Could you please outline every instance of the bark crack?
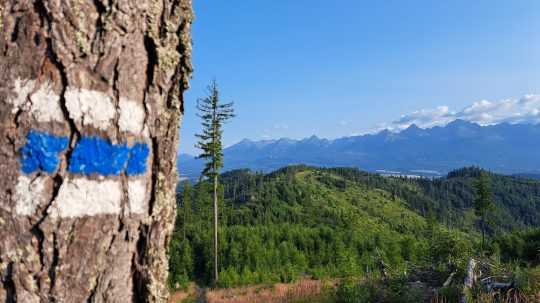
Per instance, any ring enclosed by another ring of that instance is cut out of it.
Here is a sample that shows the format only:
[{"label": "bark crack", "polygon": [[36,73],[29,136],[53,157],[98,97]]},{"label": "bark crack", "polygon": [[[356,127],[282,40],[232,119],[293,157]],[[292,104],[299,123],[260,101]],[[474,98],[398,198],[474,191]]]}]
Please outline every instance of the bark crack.
[{"label": "bark crack", "polygon": [[6,276],[3,280],[4,289],[6,290],[6,303],[16,303],[17,301],[17,292],[15,283],[13,279],[14,273],[14,264],[13,262],[9,262],[7,266],[6,275]]},{"label": "bark crack", "polygon": [[[56,174],[53,180],[53,191],[52,196],[43,210],[39,219],[30,229],[31,234],[37,239],[37,244],[38,246],[37,251],[39,258],[40,265],[40,269],[39,273],[43,273],[46,267],[45,256],[44,244],[45,240],[45,233],[41,227],[41,225],[48,217],[48,211],[53,202],[56,198],[59,192],[61,185],[63,182],[63,178],[60,174]],[[40,289],[42,286],[39,279],[38,274],[33,276],[34,280]],[[53,281],[51,279],[50,291],[53,287]]]},{"label": "bark crack", "polygon": [[17,41],[20,28],[19,29],[20,25],[21,19],[22,18],[18,17],[15,19],[15,23],[13,32],[11,34],[11,42],[13,43]]},{"label": "bark crack", "polygon": [[47,31],[50,31],[52,23],[52,19],[48,12],[48,11],[43,1],[44,0],[36,0],[34,4],[35,11],[37,12],[41,19],[43,23],[47,25]]},{"label": "bark crack", "polygon": [[50,268],[48,272],[48,276],[50,281],[49,296],[49,301],[52,302],[56,302],[56,298],[55,298],[53,293],[56,283],[56,269],[59,263],[59,252],[58,245],[57,234],[58,233],[54,232],[52,233],[53,237],[53,253],[52,260]]},{"label": "bark crack", "polygon": [[152,152],[153,160],[152,165],[151,188],[151,192],[149,202],[148,210],[148,214],[150,217],[153,213],[154,206],[156,199],[156,194],[158,179],[158,175],[159,171],[158,169],[160,160],[158,154],[158,150],[159,144],[158,140],[154,137],[152,139]]},{"label": "bark crack", "polygon": [[119,58],[117,58],[115,62],[115,63],[113,71],[113,91],[116,104],[115,103],[116,113],[114,120],[114,122],[117,140],[120,140],[120,129],[119,125],[120,115],[120,94],[118,86],[119,74]]},{"label": "bark crack", "polygon": [[143,299],[148,290],[147,290],[145,281],[148,279],[144,264],[145,255],[144,253],[146,250],[147,245],[146,241],[148,237],[149,229],[148,225],[142,224],[139,227],[139,235],[136,246],[136,250],[133,255],[132,260],[133,284],[134,303],[145,302]]},{"label": "bark crack", "polygon": [[157,53],[156,49],[156,45],[153,39],[147,35],[145,35],[144,40],[144,44],[147,54],[148,60],[146,70],[146,81],[144,90],[143,103],[145,112],[145,116],[143,122],[143,128],[148,126],[148,121],[150,114],[150,109],[148,104],[148,100],[150,91],[150,87],[151,87],[154,81],[155,68],[158,63]]},{"label": "bark crack", "polygon": [[[59,96],[60,107],[65,119],[69,126],[70,132],[69,136],[70,140],[70,144],[66,152],[65,161],[68,162],[74,146],[80,134],[73,119],[71,119],[66,106],[65,93],[68,86],[68,80],[65,68],[55,51],[52,44],[52,37],[45,37],[46,47],[46,57],[56,68],[60,76],[62,90]],[[59,193],[64,180],[64,178],[58,171],[54,177],[52,196],[43,210],[37,223],[32,226],[31,231],[32,235],[38,240],[38,252],[41,268],[40,272],[44,271],[47,265],[45,259],[44,243],[46,240],[45,233],[41,227],[42,223],[49,217],[49,210]],[[53,231],[52,236],[53,240],[52,247],[53,245],[52,259],[47,272],[50,282],[48,294],[49,301],[56,302],[53,293],[56,283],[56,269],[59,263],[59,251],[57,233]],[[35,2],[34,8],[44,22],[47,26],[47,32],[49,36],[52,28],[52,18],[42,0]]]}]

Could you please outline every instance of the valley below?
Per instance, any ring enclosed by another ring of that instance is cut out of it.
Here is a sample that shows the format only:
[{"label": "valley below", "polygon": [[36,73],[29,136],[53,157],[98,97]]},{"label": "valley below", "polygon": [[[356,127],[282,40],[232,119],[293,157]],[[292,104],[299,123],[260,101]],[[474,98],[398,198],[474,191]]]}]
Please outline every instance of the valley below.
[{"label": "valley below", "polygon": [[[512,301],[507,290],[497,292],[501,302],[535,302],[540,286],[539,248],[540,242],[540,182],[526,177],[499,175],[474,167],[459,169],[437,178],[410,177],[393,175],[385,176],[352,168],[323,168],[298,165],[285,167],[270,173],[253,172],[247,169],[230,171],[221,175],[219,189],[220,203],[220,278],[216,289],[211,285],[211,185],[205,181],[194,184],[182,181],[178,190],[178,211],[177,222],[170,249],[171,287],[184,297],[180,302],[328,302],[458,302],[463,296],[471,260],[476,264],[473,272],[478,272],[475,287],[468,291],[474,302],[492,302],[485,298],[497,294],[486,290],[494,283],[511,283],[512,293],[521,299]],[[489,213],[486,245],[482,244],[481,226],[474,209],[476,179],[483,174],[488,174],[493,194],[494,209]],[[489,276],[494,282],[479,282]]]}]

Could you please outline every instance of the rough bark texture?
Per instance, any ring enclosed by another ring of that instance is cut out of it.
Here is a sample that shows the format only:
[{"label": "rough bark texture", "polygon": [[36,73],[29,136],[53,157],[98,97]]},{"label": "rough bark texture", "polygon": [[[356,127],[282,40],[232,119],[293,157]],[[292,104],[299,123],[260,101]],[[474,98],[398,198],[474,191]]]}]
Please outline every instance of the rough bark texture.
[{"label": "rough bark texture", "polygon": [[[168,295],[166,283],[168,268],[166,251],[175,216],[174,190],[176,181],[176,147],[178,143],[178,127],[183,111],[183,91],[187,88],[191,70],[191,46],[190,27],[193,18],[191,0],[2,0],[0,6],[0,166],[0,302],[166,302]],[[130,151],[119,163],[120,171],[107,172],[103,170],[114,164],[112,152]],[[64,137],[67,146],[50,155],[51,145],[43,143],[45,139],[56,140],[61,147]],[[149,152],[136,159],[133,147],[138,143]],[[73,163],[93,160],[96,167]],[[141,161],[139,167],[130,168],[132,159]],[[40,139],[32,143],[31,132],[37,133]],[[83,145],[84,140],[104,143]],[[99,162],[104,156],[109,162]]]}]

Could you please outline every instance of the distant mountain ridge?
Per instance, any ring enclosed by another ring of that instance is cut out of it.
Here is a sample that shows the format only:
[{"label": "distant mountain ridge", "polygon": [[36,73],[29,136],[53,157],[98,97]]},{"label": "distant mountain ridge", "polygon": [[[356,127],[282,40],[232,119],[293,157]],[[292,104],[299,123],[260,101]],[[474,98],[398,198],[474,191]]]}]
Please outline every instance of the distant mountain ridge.
[{"label": "distant mountain ridge", "polygon": [[[236,144],[224,149],[225,163],[224,170],[246,168],[268,172],[291,164],[303,164],[326,167],[356,167],[369,171],[388,171],[402,174],[443,175],[454,169],[467,166],[476,165],[499,173],[540,175],[540,124],[510,124],[506,123],[484,126],[462,120],[456,120],[448,125],[422,129],[413,124],[408,128],[398,133],[385,130],[375,134],[339,138],[332,140],[319,138],[315,136],[299,140],[285,138],[273,140],[253,141],[245,139]],[[198,176],[203,162],[188,155],[179,155],[179,167],[182,174],[191,178]]]}]

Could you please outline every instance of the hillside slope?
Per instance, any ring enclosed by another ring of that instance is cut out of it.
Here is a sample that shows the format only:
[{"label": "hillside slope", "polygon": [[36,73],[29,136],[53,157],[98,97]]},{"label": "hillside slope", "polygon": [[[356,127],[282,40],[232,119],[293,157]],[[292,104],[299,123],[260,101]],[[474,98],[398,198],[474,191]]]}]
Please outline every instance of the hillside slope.
[{"label": "hillside slope", "polygon": [[[438,224],[434,218],[427,218],[417,209],[395,193],[377,185],[384,177],[347,169],[321,169],[295,165],[266,175],[243,170],[232,171],[222,175],[222,193],[225,199],[221,207],[220,255],[221,265],[221,286],[271,282],[287,282],[303,275],[319,277],[331,277],[358,276],[371,272],[379,273],[381,264],[385,264],[385,270],[404,271],[412,264],[451,264],[462,263],[471,252],[477,237],[476,231],[467,233]],[[181,194],[177,226],[171,249],[172,280],[177,282],[193,280],[209,284],[211,271],[211,202],[209,184],[202,182],[192,187],[188,185]],[[418,191],[419,187],[411,183],[401,182],[403,188]],[[369,178],[367,183],[351,174],[353,172]]]},{"label": "hillside slope", "polygon": [[[383,177],[379,175],[363,172],[357,169],[347,168],[332,168],[323,170],[342,176],[351,182],[385,190],[402,199],[412,209],[424,216],[435,215],[440,223],[450,227],[456,227],[466,230],[473,229],[474,217],[472,212],[474,197],[473,181],[480,173],[480,168],[470,167],[452,171],[447,176],[435,179]],[[490,226],[491,232],[540,226],[540,181],[523,177],[501,175],[493,173],[488,173],[492,183],[493,197],[496,208],[492,216],[492,222]]]}]

